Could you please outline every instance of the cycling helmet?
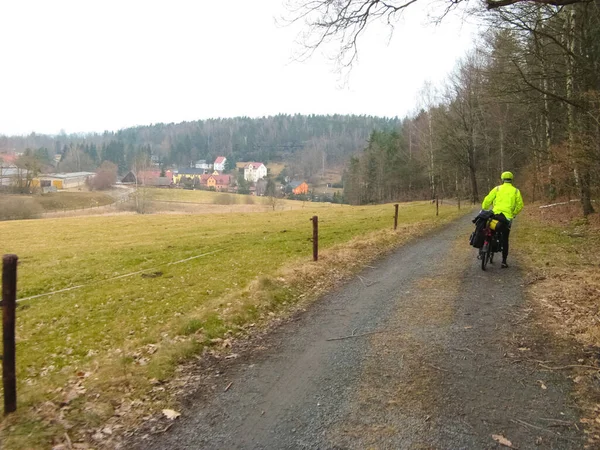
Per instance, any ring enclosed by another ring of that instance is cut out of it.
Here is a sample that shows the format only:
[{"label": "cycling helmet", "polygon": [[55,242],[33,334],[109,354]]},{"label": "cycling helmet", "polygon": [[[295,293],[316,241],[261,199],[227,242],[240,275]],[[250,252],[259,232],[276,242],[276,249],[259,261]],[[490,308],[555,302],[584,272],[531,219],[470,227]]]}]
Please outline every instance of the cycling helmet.
[{"label": "cycling helmet", "polygon": [[513,178],[513,174],[511,172],[507,171],[505,172],[503,172],[501,176],[501,179],[506,182],[512,182]]}]

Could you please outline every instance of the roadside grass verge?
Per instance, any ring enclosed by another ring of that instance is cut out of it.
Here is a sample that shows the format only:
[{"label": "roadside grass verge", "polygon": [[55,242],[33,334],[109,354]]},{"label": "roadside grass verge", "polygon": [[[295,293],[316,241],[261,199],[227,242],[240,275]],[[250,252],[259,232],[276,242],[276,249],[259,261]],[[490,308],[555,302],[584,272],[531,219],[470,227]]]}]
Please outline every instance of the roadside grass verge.
[{"label": "roadside grass verge", "polygon": [[[162,385],[172,377],[178,364],[198,354],[207,346],[226,346],[226,341],[268,322],[273,315],[285,313],[292,305],[312,300],[374,258],[405,241],[459,216],[454,207],[441,207],[438,219],[433,205],[423,202],[400,205],[400,230],[391,232],[393,205],[358,207],[345,206],[254,214],[86,217],[0,223],[0,253],[16,253],[20,256],[18,298],[23,298],[81,285],[78,289],[20,302],[17,315],[18,412],[5,418],[2,425],[3,448],[43,448],[69,440],[99,444],[112,435],[101,431],[108,427],[116,435],[138,424],[149,413],[174,402]],[[316,213],[320,220],[320,262],[312,263],[311,226],[308,218]]]},{"label": "roadside grass verge", "polygon": [[[515,241],[515,249],[527,270],[526,284],[528,296],[533,303],[537,315],[545,326],[558,336],[578,343],[587,359],[574,361],[573,365],[586,365],[600,367],[600,254],[600,218],[596,213],[586,220],[581,218],[579,205],[565,205],[541,210],[534,205],[525,210]],[[600,441],[600,391],[596,378],[598,372],[574,367],[570,376],[575,384],[575,394],[584,412],[582,422],[586,424],[590,444],[597,445]]]}]

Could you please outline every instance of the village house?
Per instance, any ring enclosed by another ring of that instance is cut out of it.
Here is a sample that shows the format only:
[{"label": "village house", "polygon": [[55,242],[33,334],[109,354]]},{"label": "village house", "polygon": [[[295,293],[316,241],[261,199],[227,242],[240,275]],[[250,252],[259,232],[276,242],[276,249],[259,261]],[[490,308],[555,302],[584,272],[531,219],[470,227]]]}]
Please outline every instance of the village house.
[{"label": "village house", "polygon": [[28,171],[24,169],[20,169],[13,165],[4,165],[0,164],[0,187],[5,187],[14,186],[18,184],[19,180],[26,179],[28,175]]},{"label": "village house", "polygon": [[51,188],[55,188],[60,190],[67,189],[79,188],[85,185],[87,181],[95,176],[95,173],[91,172],[74,172],[70,173],[58,173],[41,175],[32,180],[31,187],[40,187],[44,189]]},{"label": "village house", "polygon": [[169,170],[165,171],[165,177],[160,176],[161,171],[157,170],[150,170],[148,171],[139,171],[137,174],[131,171],[120,181],[124,184],[130,184],[159,187],[169,187],[173,181],[173,173]]},{"label": "village house", "polygon": [[226,157],[222,156],[218,156],[215,161],[214,164],[214,170],[221,172],[225,171],[225,166],[227,159]]},{"label": "village house", "polygon": [[293,195],[303,195],[308,194],[309,188],[308,184],[305,182],[297,181],[293,181],[288,185],[291,187]]},{"label": "village house", "polygon": [[227,175],[221,175],[212,173],[214,174],[208,175],[200,175],[200,185],[209,189],[213,189],[220,192],[229,190],[231,183],[231,176]]},{"label": "village house", "polygon": [[207,163],[207,161],[205,160],[199,160],[195,162],[194,167],[194,168],[198,169],[202,169],[207,170],[212,169],[212,164]]},{"label": "village house", "polygon": [[177,184],[181,184],[182,179],[191,179],[189,180],[199,179],[200,176],[206,173],[206,169],[188,168],[176,170],[173,173],[173,183]]},{"label": "village house", "polygon": [[261,179],[267,176],[267,170],[266,166],[262,163],[258,162],[248,162],[244,167],[244,179],[247,181],[256,182]]},{"label": "village house", "polygon": [[[0,154],[0,187],[13,186],[20,175],[26,178],[27,174],[27,171],[18,169],[16,165],[14,164],[17,159],[15,155],[11,154]],[[26,173],[19,173],[24,172]]]}]

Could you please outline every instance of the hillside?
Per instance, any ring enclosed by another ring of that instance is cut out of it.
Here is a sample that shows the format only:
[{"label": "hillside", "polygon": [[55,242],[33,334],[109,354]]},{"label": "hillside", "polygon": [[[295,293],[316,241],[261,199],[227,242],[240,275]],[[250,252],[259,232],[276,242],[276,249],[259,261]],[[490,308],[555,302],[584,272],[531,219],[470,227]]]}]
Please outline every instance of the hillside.
[{"label": "hillside", "polygon": [[[194,161],[201,159],[212,160],[219,155],[227,156],[231,164],[237,161],[283,161],[290,162],[298,174],[308,177],[322,169],[324,165],[329,167],[343,165],[350,156],[362,150],[373,130],[390,130],[399,126],[399,120],[379,117],[346,115],[281,115],[258,118],[243,117],[201,120],[189,122],[139,126],[101,134],[61,134],[54,136],[32,134],[28,136],[0,136],[0,153],[44,148],[51,159],[57,154],[61,154],[64,160],[70,151],[78,150],[77,163],[81,170],[85,164],[93,166],[104,160],[114,161],[123,172],[130,168],[133,157],[140,152],[149,153],[165,164],[187,166]],[[81,153],[86,155],[83,160]]]}]

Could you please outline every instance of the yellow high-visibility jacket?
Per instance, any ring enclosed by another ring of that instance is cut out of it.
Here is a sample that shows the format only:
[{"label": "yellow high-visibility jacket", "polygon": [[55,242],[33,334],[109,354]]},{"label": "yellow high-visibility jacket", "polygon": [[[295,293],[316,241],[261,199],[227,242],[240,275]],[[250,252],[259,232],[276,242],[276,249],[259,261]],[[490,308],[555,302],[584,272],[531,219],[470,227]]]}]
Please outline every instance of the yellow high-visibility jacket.
[{"label": "yellow high-visibility jacket", "polygon": [[524,205],[520,191],[510,183],[503,183],[503,184],[492,189],[482,202],[482,209],[489,209],[493,204],[493,213],[498,214],[503,213],[507,219],[512,220],[522,209]]}]

